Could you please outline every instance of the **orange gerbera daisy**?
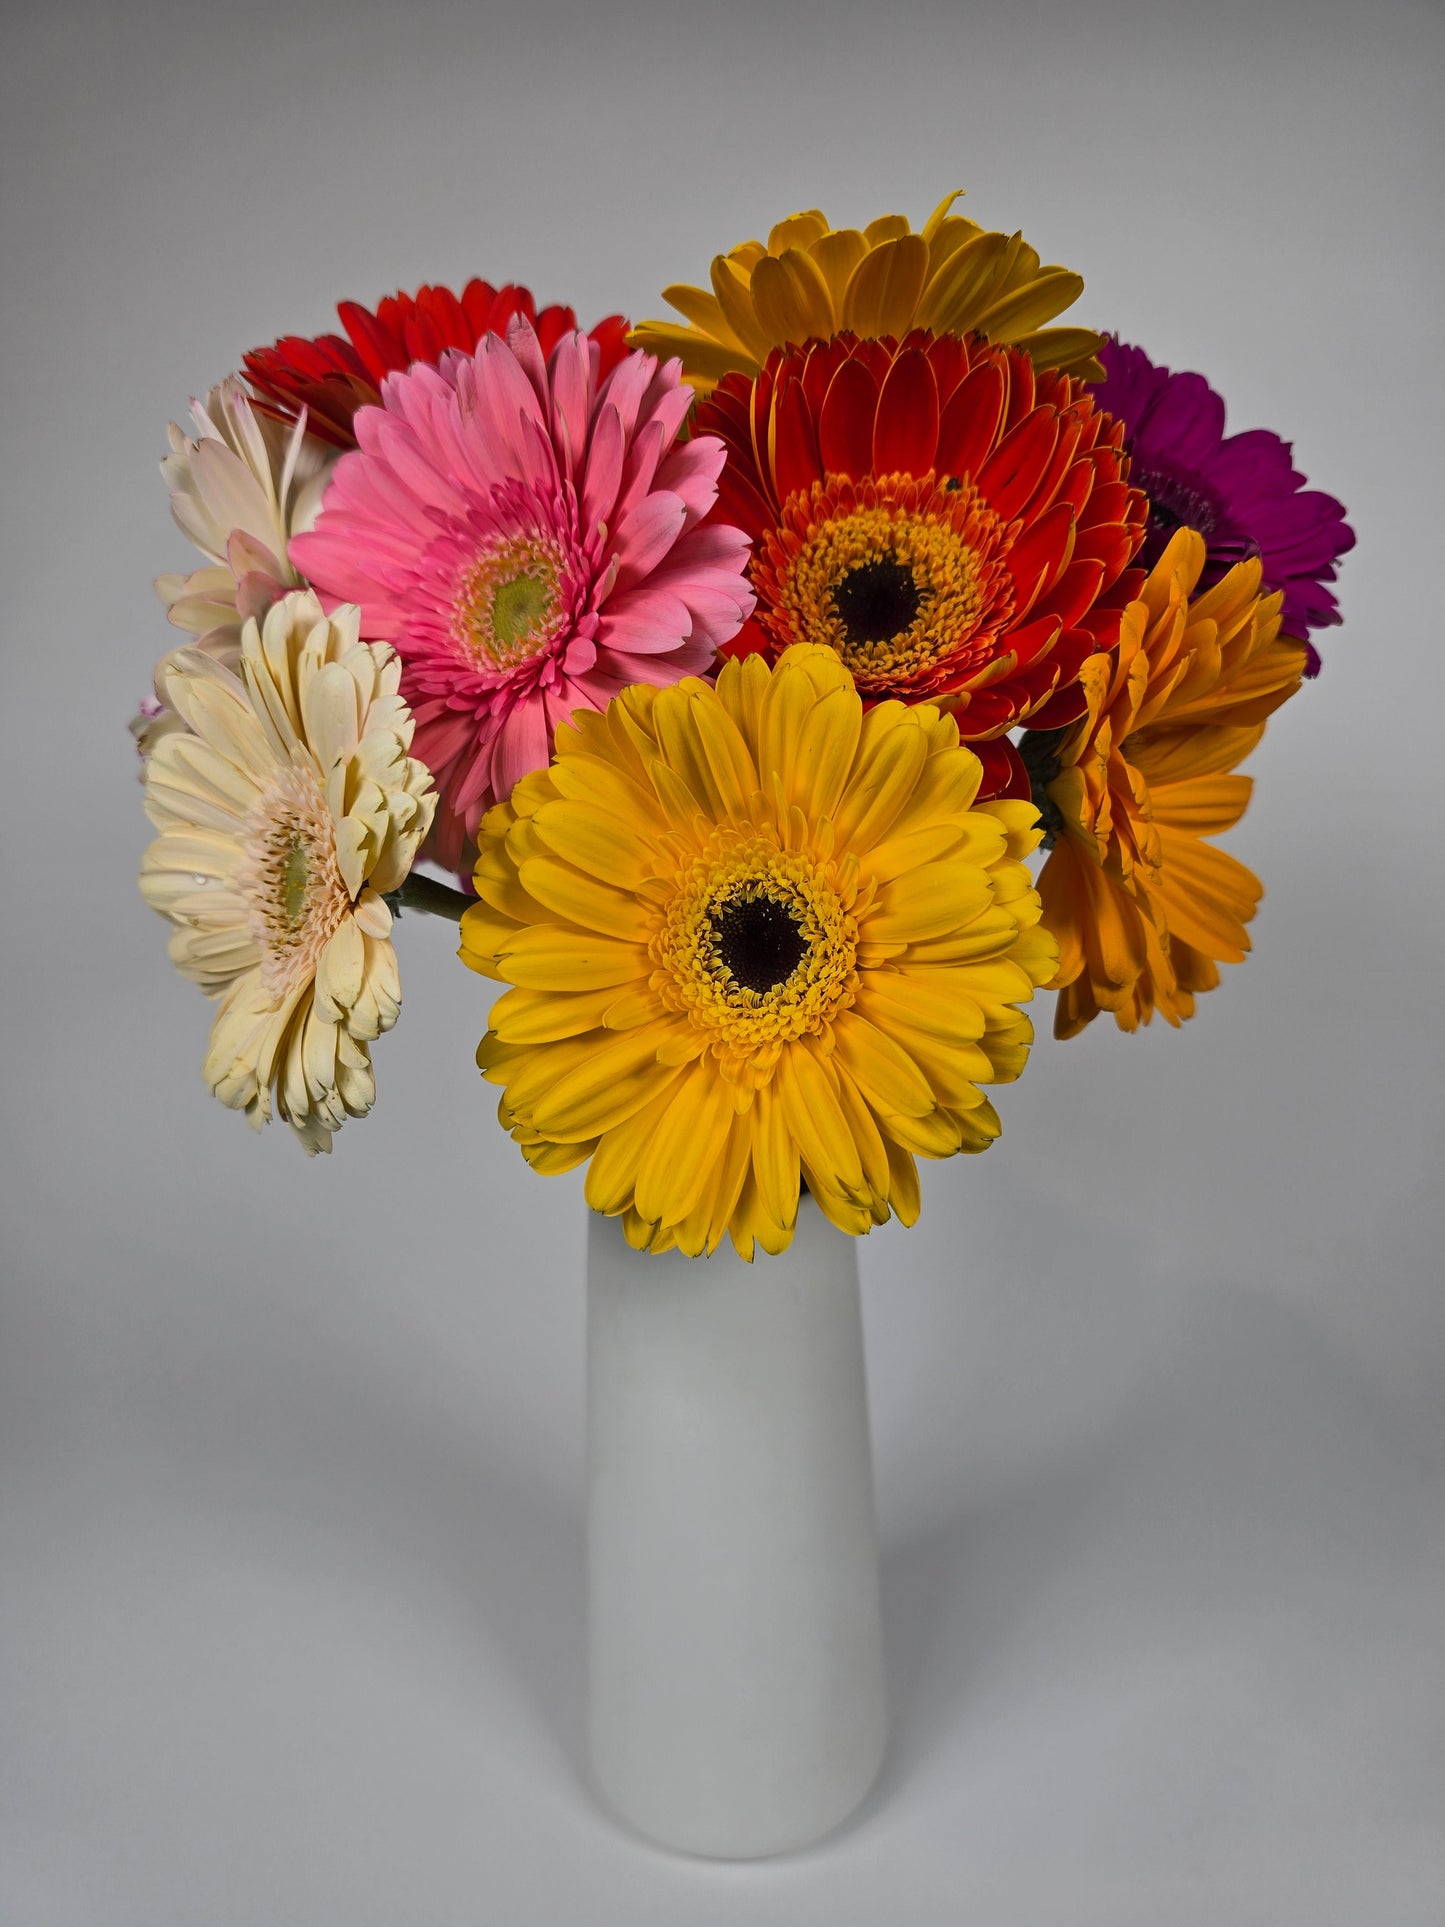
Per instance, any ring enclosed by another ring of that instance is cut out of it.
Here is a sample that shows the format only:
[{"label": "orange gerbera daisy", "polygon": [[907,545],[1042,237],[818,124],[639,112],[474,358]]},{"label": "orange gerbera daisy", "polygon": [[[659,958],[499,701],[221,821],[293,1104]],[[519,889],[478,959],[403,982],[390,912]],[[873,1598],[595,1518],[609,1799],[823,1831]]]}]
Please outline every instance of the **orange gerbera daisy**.
[{"label": "orange gerbera daisy", "polygon": [[1086,662],[1079,678],[1088,703],[1086,716],[1063,735],[1029,734],[1022,749],[1043,794],[1043,818],[1055,842],[1039,880],[1044,923],[1060,943],[1055,1035],[1075,1036],[1103,1009],[1130,1032],[1159,1012],[1174,1026],[1193,1014],[1196,995],[1219,984],[1219,963],[1242,961],[1263,886],[1243,864],[1204,840],[1234,826],[1247,806],[1253,781],[1233,772],[1262,738],[1266,718],[1298,688],[1306,662],[1304,645],[1279,635],[1280,595],[1261,596],[1259,559],[1239,563],[1207,594],[1190,601],[1206,560],[1205,539],[1190,529],[1179,530],[1122,619],[1117,653]]},{"label": "orange gerbera daisy", "polygon": [[1128,485],[1118,426],[1097,411],[1083,385],[1060,373],[1037,374],[1024,350],[916,330],[899,341],[845,335],[772,354],[756,380],[729,374],[696,412],[696,430],[720,436],[729,451],[714,517],[749,533],[757,611],[727,653],[761,652],[774,660],[793,642],[823,643],[839,652],[865,700],[931,701],[946,707],[984,765],[984,796],[1028,797],[1029,779],[1006,733],[1026,720],[1046,729],[1071,723],[1085,708],[1077,676],[1088,657],[1114,644],[1122,608],[1143,577],[1128,566],[1143,537],[1146,498]]}]

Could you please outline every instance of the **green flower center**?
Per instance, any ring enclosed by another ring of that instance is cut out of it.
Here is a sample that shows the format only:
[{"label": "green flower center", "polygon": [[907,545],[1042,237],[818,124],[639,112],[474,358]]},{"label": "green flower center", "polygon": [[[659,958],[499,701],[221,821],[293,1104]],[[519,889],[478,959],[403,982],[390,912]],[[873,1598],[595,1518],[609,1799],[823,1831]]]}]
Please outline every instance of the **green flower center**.
[{"label": "green flower center", "polygon": [[551,613],[555,585],[539,574],[521,573],[497,584],[492,597],[491,622],[493,634],[504,648],[512,648],[524,643],[530,638],[535,627]]},{"label": "green flower center", "polygon": [[292,842],[281,866],[281,880],[285,922],[293,926],[300,921],[307,902],[309,882],[308,852],[304,840],[298,835]]},{"label": "green flower center", "polygon": [[485,670],[509,669],[544,651],[561,633],[565,622],[565,558],[557,540],[539,530],[495,539],[477,555],[458,585],[453,606],[453,633],[460,648],[471,661]]}]

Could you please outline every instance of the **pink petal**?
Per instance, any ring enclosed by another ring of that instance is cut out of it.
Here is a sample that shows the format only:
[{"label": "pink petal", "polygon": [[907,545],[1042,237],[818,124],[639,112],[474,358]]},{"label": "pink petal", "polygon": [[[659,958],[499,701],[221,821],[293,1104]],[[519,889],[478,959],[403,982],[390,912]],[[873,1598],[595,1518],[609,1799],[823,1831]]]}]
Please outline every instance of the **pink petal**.
[{"label": "pink petal", "polygon": [[653,570],[674,545],[683,529],[687,508],[680,497],[667,491],[658,491],[629,513],[612,532],[613,549],[620,563],[613,593],[636,585]]}]

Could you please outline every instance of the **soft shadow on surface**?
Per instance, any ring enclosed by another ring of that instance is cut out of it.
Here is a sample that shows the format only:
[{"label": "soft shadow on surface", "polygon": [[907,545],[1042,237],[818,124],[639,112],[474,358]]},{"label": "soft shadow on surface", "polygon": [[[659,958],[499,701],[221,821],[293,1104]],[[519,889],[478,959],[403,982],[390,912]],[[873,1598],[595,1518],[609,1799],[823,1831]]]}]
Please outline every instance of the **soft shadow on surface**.
[{"label": "soft shadow on surface", "polygon": [[413,1358],[404,1368],[374,1348],[352,1342],[333,1328],[284,1327],[281,1338],[259,1315],[218,1369],[216,1362],[127,1399],[127,1448],[148,1509],[196,1517],[208,1538],[218,1530],[244,1558],[302,1572],[327,1587],[363,1588],[400,1605],[415,1639],[470,1645],[478,1635],[496,1650],[548,1736],[580,1776],[583,1772],[585,1520],[580,1464],[574,1499],[430,1394]]},{"label": "soft shadow on surface", "polygon": [[971,1701],[984,1696],[997,1654],[1010,1643],[1012,1630],[1068,1565],[1086,1535],[1089,1501],[1104,1475],[1102,1450],[1009,1485],[990,1500],[953,1521],[884,1548],[881,1563],[886,1659],[891,1705],[890,1745],[878,1786],[860,1817],[902,1794],[965,1715]]},{"label": "soft shadow on surface", "polygon": [[[1437,1492],[1400,1416],[1307,1317],[1256,1292],[1218,1287],[1135,1398],[1084,1442],[998,1480],[957,1514],[884,1546],[881,1569],[892,1718],[889,1751],[876,1789],[843,1831],[851,1833],[906,1794],[945,1748],[971,1744],[1034,1694],[1064,1697],[1103,1677],[1131,1680],[1146,1675],[1152,1654],[1203,1666],[1226,1687],[1252,1675],[1261,1694],[1299,1691],[1304,1709],[1326,1684],[1311,1677],[1319,1653],[1363,1639],[1406,1656],[1424,1634],[1417,1603],[1445,1545]],[[1377,1690],[1394,1690],[1388,1667]]]}]

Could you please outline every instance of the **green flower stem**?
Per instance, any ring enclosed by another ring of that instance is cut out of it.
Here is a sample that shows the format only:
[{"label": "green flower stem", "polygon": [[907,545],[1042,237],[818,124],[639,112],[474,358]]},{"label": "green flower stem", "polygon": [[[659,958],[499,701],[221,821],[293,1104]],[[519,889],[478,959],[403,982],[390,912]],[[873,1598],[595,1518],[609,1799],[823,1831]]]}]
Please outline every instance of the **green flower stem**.
[{"label": "green flower stem", "polygon": [[475,898],[427,876],[413,871],[396,891],[388,894],[387,901],[394,910],[416,910],[459,923],[464,912],[476,902]]}]

